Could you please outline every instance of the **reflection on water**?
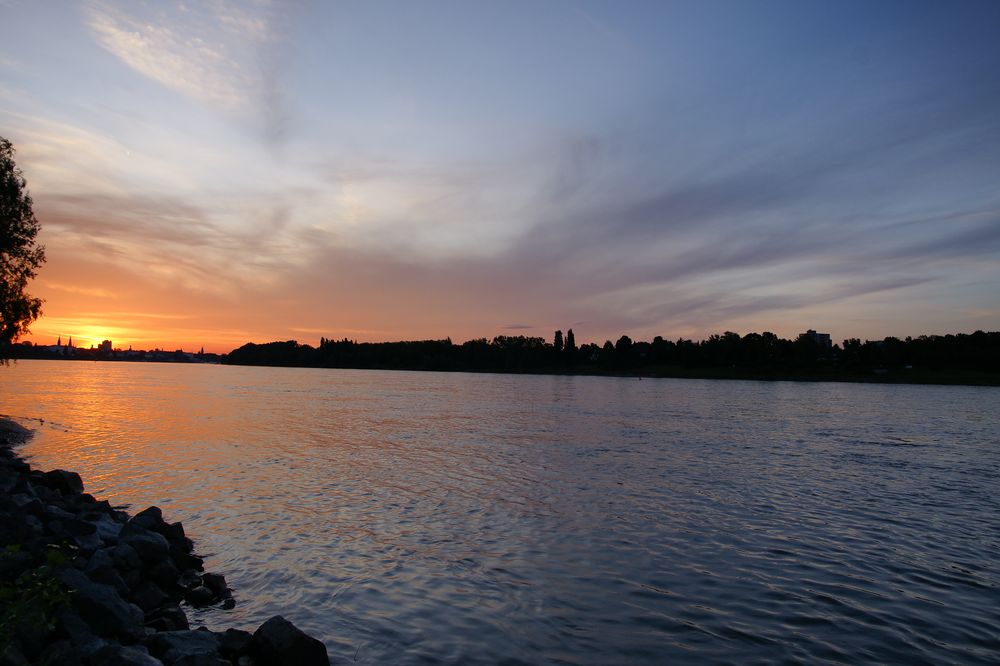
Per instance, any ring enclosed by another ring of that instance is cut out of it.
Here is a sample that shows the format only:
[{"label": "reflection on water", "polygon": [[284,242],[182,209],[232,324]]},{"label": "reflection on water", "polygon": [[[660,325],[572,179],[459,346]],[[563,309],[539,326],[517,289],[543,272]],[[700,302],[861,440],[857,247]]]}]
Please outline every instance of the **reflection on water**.
[{"label": "reflection on water", "polygon": [[64,467],[80,471],[91,493],[137,508],[157,503],[171,520],[183,520],[213,569],[226,574],[241,603],[235,610],[199,612],[195,622],[251,628],[278,611],[326,642],[335,659],[360,663],[617,663],[797,661],[807,662],[995,662],[1000,651],[997,603],[1000,578],[1000,390],[985,388],[649,380],[28,361],[2,370],[0,413],[45,419],[26,451],[40,468]]}]

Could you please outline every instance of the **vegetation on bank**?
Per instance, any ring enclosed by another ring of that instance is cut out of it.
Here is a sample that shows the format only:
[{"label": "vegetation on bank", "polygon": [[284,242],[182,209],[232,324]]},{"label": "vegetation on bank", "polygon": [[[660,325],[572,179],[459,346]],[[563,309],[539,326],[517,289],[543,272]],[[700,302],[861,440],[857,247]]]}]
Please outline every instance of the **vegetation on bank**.
[{"label": "vegetation on bank", "polygon": [[572,329],[565,336],[557,330],[551,343],[540,337],[500,336],[454,344],[450,339],[421,341],[373,343],[322,339],[318,347],[291,341],[244,345],[223,357],[226,364],[307,367],[580,374],[617,374],[664,377],[814,380],[833,381],[874,381],[1000,385],[1000,332],[926,336],[862,341],[853,337],[838,345],[825,346],[806,333],[791,341],[771,333],[739,335],[730,331],[699,342],[681,339],[674,342],[658,336],[651,341],[634,341],[623,335],[614,343],[576,345]]},{"label": "vegetation on bank", "polygon": [[32,208],[33,202],[27,191],[27,184],[20,169],[16,165],[14,159],[15,151],[7,139],[0,137],[0,360],[6,358],[5,351],[22,335],[28,332],[28,327],[41,313],[42,301],[26,292],[28,281],[34,278],[39,267],[45,260],[44,248],[36,243],[35,239],[40,227]]}]

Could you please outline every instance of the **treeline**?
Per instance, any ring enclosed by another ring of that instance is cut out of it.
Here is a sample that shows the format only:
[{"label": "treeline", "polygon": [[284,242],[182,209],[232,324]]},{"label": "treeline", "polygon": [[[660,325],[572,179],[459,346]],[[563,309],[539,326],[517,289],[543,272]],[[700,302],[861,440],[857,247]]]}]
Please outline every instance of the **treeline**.
[{"label": "treeline", "polygon": [[631,373],[655,376],[732,376],[763,377],[893,375],[927,372],[1000,374],[1000,331],[900,339],[891,337],[875,341],[845,340],[842,345],[828,345],[814,335],[804,334],[791,341],[768,332],[742,335],[728,332],[699,341],[680,339],[674,342],[657,335],[652,341],[634,341],[624,334],[615,342],[576,344],[572,329],[565,336],[557,330],[551,343],[540,337],[504,336],[474,339],[458,345],[449,340],[372,343],[322,338],[318,347],[291,341],[244,345],[226,355],[224,364],[344,368],[575,373]]}]

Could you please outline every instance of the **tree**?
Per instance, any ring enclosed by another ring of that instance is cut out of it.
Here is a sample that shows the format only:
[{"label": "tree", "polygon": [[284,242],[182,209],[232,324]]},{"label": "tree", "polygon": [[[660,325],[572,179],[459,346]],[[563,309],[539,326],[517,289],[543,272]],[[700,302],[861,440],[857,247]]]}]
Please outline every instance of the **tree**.
[{"label": "tree", "polygon": [[553,346],[556,353],[562,352],[564,344],[563,338],[563,334],[561,330],[556,330],[554,334],[554,339]]},{"label": "tree", "polygon": [[577,348],[575,340],[575,336],[573,331],[570,327],[567,332],[564,346],[564,350],[566,354],[572,356],[576,354]]},{"label": "tree", "polygon": [[0,137],[0,357],[4,356],[4,350],[22,335],[28,332],[28,327],[40,315],[42,302],[26,292],[27,282],[36,276],[36,269],[45,261],[44,248],[34,242],[40,226],[32,210],[32,200],[26,191],[26,182],[21,171],[15,164],[13,147],[7,139]]}]

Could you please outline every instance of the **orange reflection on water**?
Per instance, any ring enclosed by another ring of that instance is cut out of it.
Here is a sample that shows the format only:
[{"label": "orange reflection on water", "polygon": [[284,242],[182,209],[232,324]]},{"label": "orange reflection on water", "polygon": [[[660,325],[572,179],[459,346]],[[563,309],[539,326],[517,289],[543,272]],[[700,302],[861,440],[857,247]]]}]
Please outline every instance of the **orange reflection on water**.
[{"label": "orange reflection on water", "polygon": [[[5,396],[4,407],[12,416],[33,419],[37,434],[31,444],[32,463],[39,468],[66,467],[80,473],[90,493],[113,502],[160,502],[181,500],[196,507],[203,501],[197,484],[191,485],[184,480],[202,469],[219,465],[226,456],[233,456],[232,445],[222,433],[243,416],[235,411],[233,401],[219,400],[221,392],[209,390],[193,395],[183,387],[208,376],[214,368],[203,366],[171,366],[80,361],[21,361],[9,369],[24,385],[17,395]],[[178,455],[175,446],[182,441],[198,442],[197,451]],[[129,488],[122,488],[111,480],[129,478]],[[44,380],[34,378],[37,369],[44,369]],[[185,375],[184,381],[178,381],[178,373]]]}]

